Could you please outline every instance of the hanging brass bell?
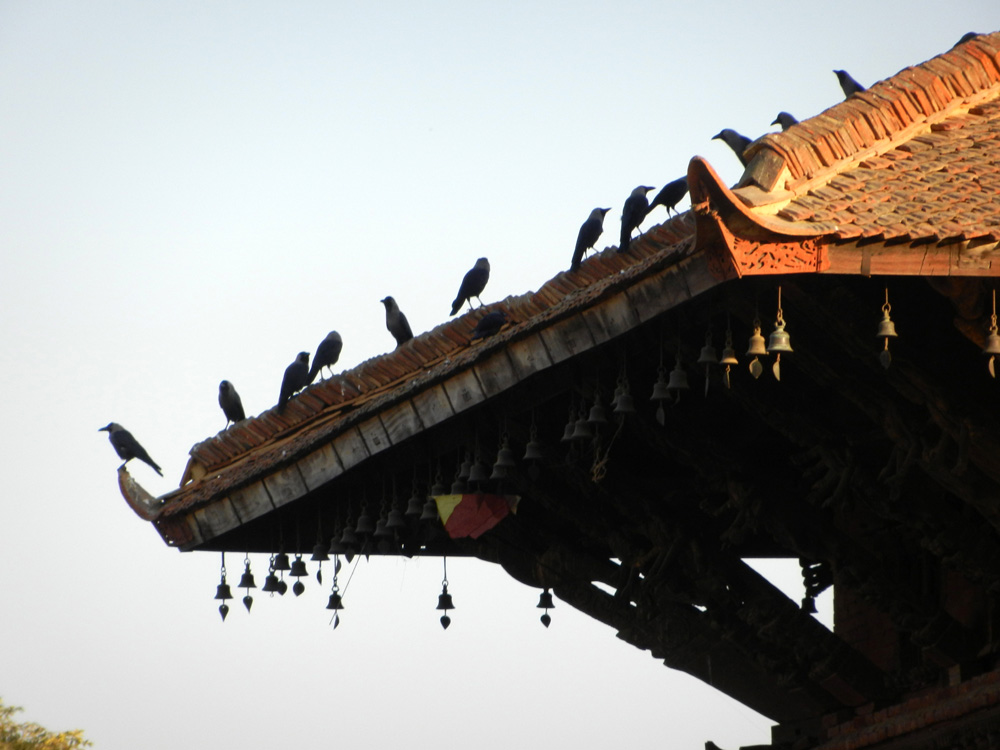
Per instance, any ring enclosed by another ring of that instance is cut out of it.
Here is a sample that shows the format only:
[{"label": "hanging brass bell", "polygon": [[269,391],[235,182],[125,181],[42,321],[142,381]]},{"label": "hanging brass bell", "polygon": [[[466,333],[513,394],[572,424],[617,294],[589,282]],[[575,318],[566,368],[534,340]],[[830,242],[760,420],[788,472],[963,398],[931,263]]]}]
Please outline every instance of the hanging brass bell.
[{"label": "hanging brass bell", "polygon": [[405,517],[419,516],[424,501],[421,495],[419,494],[416,486],[414,486],[413,492],[408,500],[406,509],[404,513]]},{"label": "hanging brass bell", "polygon": [[801,606],[801,611],[808,614],[817,614],[814,597],[810,596],[807,596],[802,599]]},{"label": "hanging brass bell", "polygon": [[767,353],[788,353],[793,351],[790,345],[790,339],[789,335],[785,329],[785,322],[779,318],[776,324],[775,330],[770,334],[767,347]]},{"label": "hanging brass bell", "polygon": [[768,352],[764,339],[761,333],[761,328],[759,322],[755,322],[753,332],[750,338],[749,346],[745,356],[766,356]]},{"label": "hanging brass bell", "polygon": [[996,325],[993,325],[989,330],[986,347],[982,350],[984,355],[995,355],[1000,354],[1000,334]]},{"label": "hanging brass bell", "polygon": [[388,531],[393,532],[398,529],[405,528],[406,523],[403,512],[394,507],[388,513],[385,526]]},{"label": "hanging brass bell", "polygon": [[581,417],[576,422],[570,439],[577,441],[583,441],[590,440],[594,437],[586,418],[584,418],[581,413]]},{"label": "hanging brass bell", "polygon": [[894,322],[891,320],[889,310],[883,307],[883,318],[880,322],[878,332],[876,335],[877,338],[893,337],[897,337],[897,333],[895,327]]},{"label": "hanging brass bell", "polygon": [[564,429],[560,442],[568,442],[572,441],[576,423],[576,415],[572,405],[570,408],[568,420]]},{"label": "hanging brass bell", "polygon": [[387,522],[384,518],[379,518],[376,523],[373,537],[378,539],[391,538],[393,535],[392,531],[386,527]]},{"label": "hanging brass bell", "polygon": [[468,478],[470,482],[486,482],[489,478],[489,473],[487,467],[483,461],[477,457],[476,462],[472,465]]},{"label": "hanging brass bell", "polygon": [[532,439],[527,443],[524,456],[524,460],[540,460],[544,455],[541,443],[537,441],[534,435],[532,435]]},{"label": "hanging brass bell", "polygon": [[505,438],[499,451],[496,463],[496,465],[506,469],[510,469],[516,467],[516,462],[515,455],[512,449],[510,449],[507,439]]},{"label": "hanging brass bell", "polygon": [[661,401],[671,399],[671,394],[668,388],[665,373],[665,368],[661,367],[659,368],[657,381],[654,384],[653,392],[651,396],[651,401]]},{"label": "hanging brass bell", "polygon": [[[464,494],[468,488],[464,478],[457,474],[450,488],[450,494]],[[448,493],[440,493],[444,495]]]},{"label": "hanging brass bell", "polygon": [[338,611],[344,608],[341,595],[335,591],[330,595],[326,609]]},{"label": "hanging brass bell", "polygon": [[290,570],[291,566],[290,567],[289,557],[286,553],[282,552],[275,557],[274,570],[279,571],[285,571]]},{"label": "hanging brass bell", "polygon": [[623,415],[626,414],[632,414],[636,412],[633,396],[627,391],[623,391],[618,397],[615,402],[614,413]]},{"label": "hanging brass bell", "polygon": [[328,550],[328,555],[337,555],[344,554],[347,549],[338,536],[334,535],[331,540]]},{"label": "hanging brass bell", "polygon": [[595,395],[595,399],[594,404],[591,408],[588,415],[587,422],[592,425],[597,426],[606,425],[608,421],[604,407],[601,405],[599,395]]},{"label": "hanging brass bell", "polygon": [[536,608],[550,609],[555,607],[554,606],[553,596],[547,587],[540,595],[540,598]]},{"label": "hanging brass bell", "polygon": [[439,596],[438,603],[436,609],[439,610],[447,611],[454,608],[452,597],[447,590],[447,586],[445,585],[442,592]]},{"label": "hanging brass bell", "polygon": [[300,555],[297,555],[295,560],[291,563],[290,574],[293,577],[300,577],[307,576],[308,573],[305,562],[302,560]]},{"label": "hanging brass bell", "polygon": [[374,532],[375,528],[373,520],[368,514],[367,509],[363,509],[354,532],[359,536],[364,537],[370,536]]},{"label": "hanging brass bell", "polygon": [[738,364],[738,360],[735,351],[731,345],[727,345],[723,350],[719,364],[729,366]]},{"label": "hanging brass bell", "polygon": [[261,590],[270,593],[274,593],[278,591],[279,587],[279,580],[277,576],[272,573],[270,573],[266,578],[263,586]]},{"label": "hanging brass bell", "polygon": [[327,547],[328,546],[319,541],[314,546],[311,558],[312,561],[325,561],[329,560],[327,552]]},{"label": "hanging brass bell", "polygon": [[224,580],[217,586],[217,592],[214,599],[219,600],[227,600],[232,598],[230,587]]},{"label": "hanging brass bell", "polygon": [[442,478],[441,478],[439,473],[435,479],[434,484],[430,487],[429,494],[430,497],[443,495],[447,493],[447,489]]},{"label": "hanging brass bell", "polygon": [[671,369],[669,380],[666,387],[668,391],[676,391],[689,389],[688,377],[686,372],[683,368],[679,356],[672,371]]},{"label": "hanging brass bell", "polygon": [[238,588],[256,588],[254,577],[250,569],[249,563],[247,563],[244,572],[238,585]]},{"label": "hanging brass bell", "polygon": [[705,344],[702,348],[698,358],[697,363],[706,365],[713,364],[717,364],[719,361],[716,350],[712,344],[711,337],[711,333],[708,333]]},{"label": "hanging brass bell", "polygon": [[345,526],[340,540],[341,544],[344,548],[352,548],[356,546],[358,542],[357,537],[353,529],[349,526]]},{"label": "hanging brass bell", "polygon": [[471,454],[466,453],[465,460],[461,463],[458,474],[461,479],[468,479],[473,465]]},{"label": "hanging brass bell", "polygon": [[[419,521],[439,521],[439,516],[436,502],[429,497],[426,503],[425,502]],[[462,493],[454,493],[458,495]]]}]

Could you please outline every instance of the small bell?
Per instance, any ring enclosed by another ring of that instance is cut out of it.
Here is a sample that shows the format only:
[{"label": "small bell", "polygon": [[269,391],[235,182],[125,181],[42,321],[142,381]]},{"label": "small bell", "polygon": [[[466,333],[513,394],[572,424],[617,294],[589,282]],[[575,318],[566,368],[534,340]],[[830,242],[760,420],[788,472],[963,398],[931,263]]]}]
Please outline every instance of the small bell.
[{"label": "small bell", "polygon": [[595,394],[594,404],[590,409],[587,420],[589,424],[593,425],[596,427],[606,425],[608,421],[604,407],[600,404],[600,398],[599,394]]},{"label": "small bell", "polygon": [[312,553],[311,560],[320,562],[329,560],[328,553],[328,546],[320,541],[315,544]]},{"label": "small bell", "polygon": [[716,350],[712,344],[711,332],[709,332],[706,337],[706,341],[700,352],[697,363],[706,365],[717,364],[720,362],[719,361]]},{"label": "small bell", "polygon": [[581,409],[581,413],[579,418],[575,423],[573,432],[571,438],[575,441],[587,441],[593,439],[593,433]]},{"label": "small bell", "polygon": [[758,357],[767,355],[767,350],[764,339],[761,333],[761,328],[759,320],[755,320],[754,325],[753,332],[750,338],[749,346],[745,356],[751,356]]},{"label": "small bell", "polygon": [[290,574],[293,577],[303,577],[308,575],[308,574],[305,562],[302,560],[301,555],[296,555],[295,560],[291,563]]},{"label": "small bell", "polygon": [[287,571],[291,569],[289,557],[286,553],[282,552],[275,557],[274,566],[274,570],[279,571]]},{"label": "small bell", "polygon": [[461,464],[457,476],[464,480],[469,479],[473,463],[471,455],[467,453],[465,459]]},{"label": "small bell", "polygon": [[489,473],[486,465],[477,455],[477,459],[470,469],[468,480],[471,482],[483,483],[489,479]]},{"label": "small bell", "polygon": [[217,592],[213,599],[226,601],[233,598],[231,592],[229,585],[223,580],[217,587]]},{"label": "small bell", "polygon": [[620,415],[630,414],[634,414],[636,411],[634,403],[634,399],[627,390],[619,395],[615,402],[615,406],[613,412]]},{"label": "small bell", "polygon": [[[463,494],[467,491],[468,487],[464,478],[460,474],[456,474],[455,478],[450,488],[450,494]],[[441,494],[447,494],[446,492]]]},{"label": "small bell", "polygon": [[814,597],[810,596],[805,596],[802,600],[801,607],[801,611],[802,611],[808,614],[816,614],[817,610]]},{"label": "small bell", "polygon": [[998,332],[998,324],[996,310],[996,292],[993,290],[992,298],[993,304],[990,327],[986,346],[983,350],[984,354],[989,356],[988,365],[988,370],[992,378],[996,378],[994,364],[995,356],[1000,353],[1000,332]]},{"label": "small bell", "polygon": [[875,337],[884,339],[884,346],[879,355],[880,364],[887,370],[891,363],[891,355],[889,349],[889,338],[893,338],[897,337],[894,323],[890,317],[890,312],[891,308],[888,298],[888,289],[886,289],[886,300],[882,307],[883,317],[880,322],[878,332]]},{"label": "small bell", "polygon": [[353,548],[357,545],[358,541],[357,537],[353,529],[348,525],[346,525],[343,531],[340,541],[341,544],[344,548],[349,549]]},{"label": "small bell", "polygon": [[573,440],[573,434],[575,430],[576,422],[576,415],[572,403],[569,412],[569,417],[562,436],[559,442],[569,442]]},{"label": "small bell", "polygon": [[342,598],[339,592],[335,591],[330,595],[326,609],[338,611],[344,608]]},{"label": "small bell", "polygon": [[542,446],[538,439],[533,428],[531,436],[527,444],[524,456],[524,460],[540,460],[544,455]]},{"label": "small bell", "polygon": [[343,554],[347,551],[347,547],[343,543],[340,537],[334,535],[331,540],[328,550],[328,555],[338,555]]},{"label": "small bell", "polygon": [[658,370],[658,376],[653,388],[653,392],[651,396],[651,401],[661,401],[671,399],[671,394],[668,387],[665,368],[661,365]]},{"label": "small bell", "polygon": [[670,373],[669,380],[666,387],[668,391],[677,391],[689,389],[688,376],[681,363],[680,357],[678,356],[673,369]]},{"label": "small bell", "polygon": [[448,592],[447,584],[445,582],[442,592],[439,596],[438,604],[436,609],[444,612],[440,619],[441,624],[444,629],[447,629],[451,623],[451,619],[447,612],[454,608],[452,597]]},{"label": "small bell", "polygon": [[408,517],[419,516],[423,505],[424,499],[419,493],[416,484],[415,484],[411,495],[408,500],[406,509],[404,515]]},{"label": "small bell", "polygon": [[275,593],[279,591],[279,578],[272,572],[266,577],[265,582],[261,590],[271,594]]},{"label": "small bell", "polygon": [[773,353],[792,352],[789,335],[785,329],[785,324],[783,320],[779,319],[776,324],[775,330],[770,334],[767,347],[767,353]]},{"label": "small bell", "polygon": [[439,472],[435,479],[434,484],[431,486],[428,494],[432,497],[447,494],[447,489]]},{"label": "small bell", "polygon": [[373,534],[375,527],[374,523],[368,513],[366,507],[362,512],[358,520],[355,532],[359,537],[367,537]]},{"label": "small bell", "polygon": [[387,528],[387,519],[379,518],[376,523],[375,530],[372,536],[377,539],[392,538],[393,534],[391,530]]},{"label": "small bell", "polygon": [[539,602],[536,606],[545,610],[543,614],[540,618],[541,623],[547,628],[551,625],[551,617],[548,613],[549,608],[550,609],[555,607],[552,595],[547,587],[540,596]]},{"label": "small bell", "polygon": [[394,507],[388,513],[386,524],[386,529],[392,532],[405,528],[406,524],[403,512]]},{"label": "small bell", "polygon": [[435,522],[439,520],[439,516],[436,502],[428,496],[428,499],[424,505],[419,521],[426,521]]},{"label": "small bell", "polygon": [[250,569],[249,561],[247,561],[245,569],[237,588],[243,588],[247,589],[252,588],[257,588],[253,575]]}]

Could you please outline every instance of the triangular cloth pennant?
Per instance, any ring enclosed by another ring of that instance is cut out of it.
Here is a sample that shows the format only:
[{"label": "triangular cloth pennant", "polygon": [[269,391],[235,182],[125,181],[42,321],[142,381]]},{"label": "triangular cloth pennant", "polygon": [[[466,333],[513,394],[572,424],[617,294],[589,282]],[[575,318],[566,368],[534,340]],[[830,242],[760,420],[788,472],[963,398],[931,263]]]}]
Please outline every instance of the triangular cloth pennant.
[{"label": "triangular cloth pennant", "polygon": [[442,522],[449,536],[454,539],[467,537],[475,539],[495,526],[510,513],[516,510],[520,497],[513,495],[499,495],[475,493],[433,496]]}]

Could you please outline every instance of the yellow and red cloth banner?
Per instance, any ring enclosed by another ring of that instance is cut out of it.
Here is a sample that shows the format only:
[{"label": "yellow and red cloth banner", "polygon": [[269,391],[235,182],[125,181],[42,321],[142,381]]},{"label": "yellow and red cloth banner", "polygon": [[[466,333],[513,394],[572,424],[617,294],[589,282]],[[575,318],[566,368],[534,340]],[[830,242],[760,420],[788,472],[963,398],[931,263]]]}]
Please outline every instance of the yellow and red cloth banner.
[{"label": "yellow and red cloth banner", "polygon": [[442,495],[433,497],[446,532],[453,539],[469,537],[475,539],[495,526],[510,513],[515,513],[520,497],[513,495],[500,495],[477,493],[464,494]]}]

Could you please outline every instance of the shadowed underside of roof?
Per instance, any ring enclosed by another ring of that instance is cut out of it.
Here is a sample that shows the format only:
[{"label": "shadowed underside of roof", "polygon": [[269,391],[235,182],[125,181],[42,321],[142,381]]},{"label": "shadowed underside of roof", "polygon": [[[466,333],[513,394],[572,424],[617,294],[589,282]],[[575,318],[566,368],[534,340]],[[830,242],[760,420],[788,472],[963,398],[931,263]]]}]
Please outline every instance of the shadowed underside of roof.
[{"label": "shadowed underside of roof", "polygon": [[[700,253],[717,282],[746,275],[784,273],[991,274],[1000,231],[1000,59],[1000,32],[975,38],[930,61],[908,69],[782,133],[765,135],[747,150],[753,158],[736,190],[727,188],[707,163],[695,156],[689,168],[692,210],[649,230],[623,254],[612,247],[586,260],[577,272],[562,272],[534,292],[507,299],[443,324],[391,352],[309,387],[291,400],[282,415],[271,409],[193,446],[181,488],[159,499],[163,514],[180,514],[277,470],[374,415],[470,368],[537,332],[578,315],[668,268],[683,268],[684,259]],[[503,307],[512,322],[493,338],[470,343],[472,329],[485,311]],[[608,331],[587,332],[593,342],[601,341]],[[415,416],[413,430],[421,429],[421,418]]]}]

